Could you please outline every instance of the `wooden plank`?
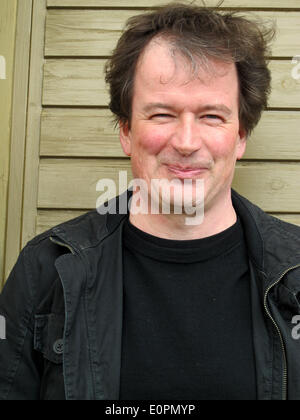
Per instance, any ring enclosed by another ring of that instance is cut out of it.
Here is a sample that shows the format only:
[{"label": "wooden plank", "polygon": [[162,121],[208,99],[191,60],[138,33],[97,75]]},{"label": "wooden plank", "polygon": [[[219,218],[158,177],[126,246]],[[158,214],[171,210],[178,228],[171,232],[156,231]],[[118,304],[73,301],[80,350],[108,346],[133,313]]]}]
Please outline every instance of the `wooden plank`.
[{"label": "wooden plank", "polygon": [[30,49],[31,24],[32,10],[32,0],[24,0],[18,3],[16,41],[14,90],[12,120],[11,123],[12,130],[11,143],[11,153],[9,183],[7,224],[6,245],[5,272],[5,281],[17,259],[21,246],[21,231],[24,177],[24,163],[26,139],[27,104]]},{"label": "wooden plank", "polygon": [[[44,69],[44,82],[43,105],[62,106],[106,106],[109,102],[109,97],[107,89],[104,79],[104,70],[105,60],[89,59],[50,59],[46,61]],[[272,86],[273,90],[269,102],[269,107],[290,108],[300,108],[300,78],[292,78],[293,65],[290,60],[270,61],[270,67],[273,79]]]},{"label": "wooden plank", "polygon": [[[78,217],[86,213],[86,211],[72,210],[59,210],[55,209],[53,210],[38,210],[36,230],[37,235],[42,233],[60,224]],[[300,226],[300,214],[272,214],[277,218],[290,223]]]},{"label": "wooden plank", "polygon": [[89,109],[44,109],[42,115],[41,140],[40,156],[54,156],[93,157],[126,157],[120,145],[118,132],[112,120],[112,115],[109,110]]},{"label": "wooden plank", "polygon": [[276,160],[282,160],[287,159],[292,160],[296,160],[300,159],[300,133],[299,129],[300,125],[300,112],[284,111],[265,111],[260,122],[248,140],[247,149],[244,158],[247,159],[266,160],[271,159]]},{"label": "wooden plank", "polygon": [[233,184],[233,187],[243,195],[267,212],[300,212],[299,178],[300,172],[300,165],[291,163],[238,163]]},{"label": "wooden plank", "polygon": [[0,140],[0,291],[2,286],[5,275],[4,271],[5,251],[5,240],[7,220],[7,211],[8,189],[10,158],[11,128],[11,120],[13,93],[13,75],[14,61],[17,2],[14,0],[2,0],[0,3],[0,91],[0,125],[1,129]]},{"label": "wooden plank", "polygon": [[42,77],[44,50],[44,33],[46,13],[46,0],[34,0],[33,5],[32,30],[30,73],[29,87],[28,106],[27,133],[26,144],[25,169],[24,188],[23,215],[21,246],[24,247],[28,241],[35,236],[37,210],[38,188],[39,164],[40,125],[42,89]]},{"label": "wooden plank", "polygon": [[43,105],[47,105],[98,106],[107,105],[109,98],[105,84],[104,77],[104,70],[105,60],[79,60],[47,60],[44,67],[44,78],[43,101]]},{"label": "wooden plank", "polygon": [[294,224],[300,226],[300,214],[271,214],[275,217],[288,223]]},{"label": "wooden plank", "polygon": [[[131,178],[130,171],[130,163],[128,159],[102,159],[104,160],[90,159],[86,160],[82,159],[42,159],[40,165],[40,171],[39,194],[38,207],[40,208],[91,209],[96,207],[96,202],[101,193],[96,191],[97,182],[101,179],[110,179],[117,183],[119,178],[119,171],[128,171],[128,183]],[[126,182],[126,186],[123,191],[127,188],[128,184]]]},{"label": "wooden plank", "polygon": [[[40,156],[54,157],[126,157],[120,145],[118,130],[112,121],[112,116],[110,111],[106,109],[79,109],[51,108],[43,110],[42,116],[41,139]],[[296,160],[300,159],[300,135],[299,131],[300,123],[300,112],[282,111],[268,111],[264,113],[261,121],[248,141],[247,151],[244,159],[270,160],[282,159]]]},{"label": "wooden plank", "polygon": [[80,216],[87,212],[86,211],[62,210],[39,210],[37,214],[36,231],[36,236],[50,229],[55,226]]},{"label": "wooden plank", "polygon": [[[141,13],[140,11],[132,10],[62,10],[53,9],[48,11],[47,15],[45,52],[46,56],[87,56],[91,57],[102,56],[110,56],[115,46],[127,19],[132,16]],[[300,12],[256,12],[253,17],[261,18],[267,22],[276,22],[277,30],[277,35],[273,45],[273,57],[292,57],[297,54],[299,48],[298,37],[294,35],[300,32]],[[252,13],[248,16],[252,18]]]},{"label": "wooden plank", "polygon": [[[48,0],[48,7],[78,7],[82,8],[93,7],[100,7],[115,8],[128,7],[132,8],[141,7],[148,7],[159,6],[162,4],[161,0],[137,0],[133,1],[127,0]],[[283,2],[282,0],[247,0],[247,3],[240,0],[225,0],[222,7],[247,8],[291,8],[300,9],[299,0],[287,0]],[[210,7],[216,6],[219,2],[218,0],[206,0],[206,5]],[[195,4],[203,5],[201,0],[196,0]]]},{"label": "wooden plank", "polygon": [[[96,207],[96,202],[102,193],[96,191],[97,182],[101,179],[111,179],[118,185],[119,172],[127,170],[128,176],[128,182],[132,178],[129,160],[120,159],[42,159],[40,166],[39,201],[38,208],[84,209],[83,208],[91,209]],[[233,187],[252,201],[262,207],[265,211],[274,212],[296,213],[300,211],[299,179],[300,169],[300,164],[290,163],[238,163]],[[121,188],[123,192],[129,184],[124,180]]]},{"label": "wooden plank", "polygon": [[270,61],[270,67],[272,74],[272,91],[269,102],[269,107],[290,108],[300,108],[300,78],[294,78],[292,74],[294,66],[290,61]]},{"label": "wooden plank", "polygon": [[130,17],[141,12],[113,10],[106,11],[102,10],[49,10],[47,14],[45,50],[45,56],[110,56],[116,44],[126,20]]}]

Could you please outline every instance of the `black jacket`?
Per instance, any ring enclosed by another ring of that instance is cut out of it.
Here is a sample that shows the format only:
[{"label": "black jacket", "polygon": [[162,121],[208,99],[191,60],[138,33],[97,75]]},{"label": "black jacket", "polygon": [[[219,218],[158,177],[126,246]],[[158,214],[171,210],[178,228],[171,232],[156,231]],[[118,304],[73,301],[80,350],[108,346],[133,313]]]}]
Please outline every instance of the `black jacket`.
[{"label": "black jacket", "polygon": [[[0,400],[39,399],[95,400],[119,400],[123,306],[122,261],[122,227],[127,214],[111,214],[101,215],[95,210],[52,229],[31,240],[22,251],[0,297],[0,315],[6,318],[6,340],[0,340]],[[263,400],[300,400],[300,340],[293,338],[293,317],[300,314],[300,228],[283,222],[270,216],[233,191],[232,196],[234,206],[242,222],[247,243],[251,276],[251,296],[258,399]]]}]

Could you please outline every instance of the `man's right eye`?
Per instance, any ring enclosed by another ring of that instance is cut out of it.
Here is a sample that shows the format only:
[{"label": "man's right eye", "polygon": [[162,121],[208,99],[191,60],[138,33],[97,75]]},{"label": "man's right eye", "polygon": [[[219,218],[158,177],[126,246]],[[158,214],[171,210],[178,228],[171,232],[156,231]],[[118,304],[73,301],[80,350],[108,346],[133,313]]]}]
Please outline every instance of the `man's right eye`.
[{"label": "man's right eye", "polygon": [[156,114],[151,117],[152,118],[172,118],[172,115],[168,114]]}]

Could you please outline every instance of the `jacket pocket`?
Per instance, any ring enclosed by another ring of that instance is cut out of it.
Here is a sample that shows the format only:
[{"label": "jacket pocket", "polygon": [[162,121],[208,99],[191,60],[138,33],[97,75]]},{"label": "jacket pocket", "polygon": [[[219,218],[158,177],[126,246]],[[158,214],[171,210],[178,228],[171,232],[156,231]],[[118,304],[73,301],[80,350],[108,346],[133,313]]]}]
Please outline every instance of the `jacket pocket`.
[{"label": "jacket pocket", "polygon": [[55,364],[61,364],[63,361],[63,352],[64,348],[63,344],[64,328],[64,316],[53,314],[49,314],[45,315],[35,315],[34,342],[34,349],[42,353],[44,358]]}]

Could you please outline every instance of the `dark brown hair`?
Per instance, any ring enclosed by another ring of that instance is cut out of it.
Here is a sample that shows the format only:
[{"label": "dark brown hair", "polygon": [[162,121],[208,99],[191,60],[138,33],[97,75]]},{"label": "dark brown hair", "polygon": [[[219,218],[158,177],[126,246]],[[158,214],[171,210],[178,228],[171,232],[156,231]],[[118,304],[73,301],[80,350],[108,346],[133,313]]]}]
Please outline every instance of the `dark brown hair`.
[{"label": "dark brown hair", "polygon": [[275,34],[274,26],[241,16],[238,12],[223,12],[205,7],[173,3],[133,17],[128,20],[124,31],[105,69],[106,79],[110,89],[110,109],[113,113],[117,122],[126,123],[130,126],[135,72],[139,58],[146,47],[154,37],[164,37],[184,56],[190,60],[196,72],[197,64],[204,65],[211,57],[222,61],[236,63],[240,87],[240,103],[239,116],[241,124],[249,135],[260,119],[262,111],[266,108],[270,91],[271,79],[267,58],[270,54],[269,45]]}]

